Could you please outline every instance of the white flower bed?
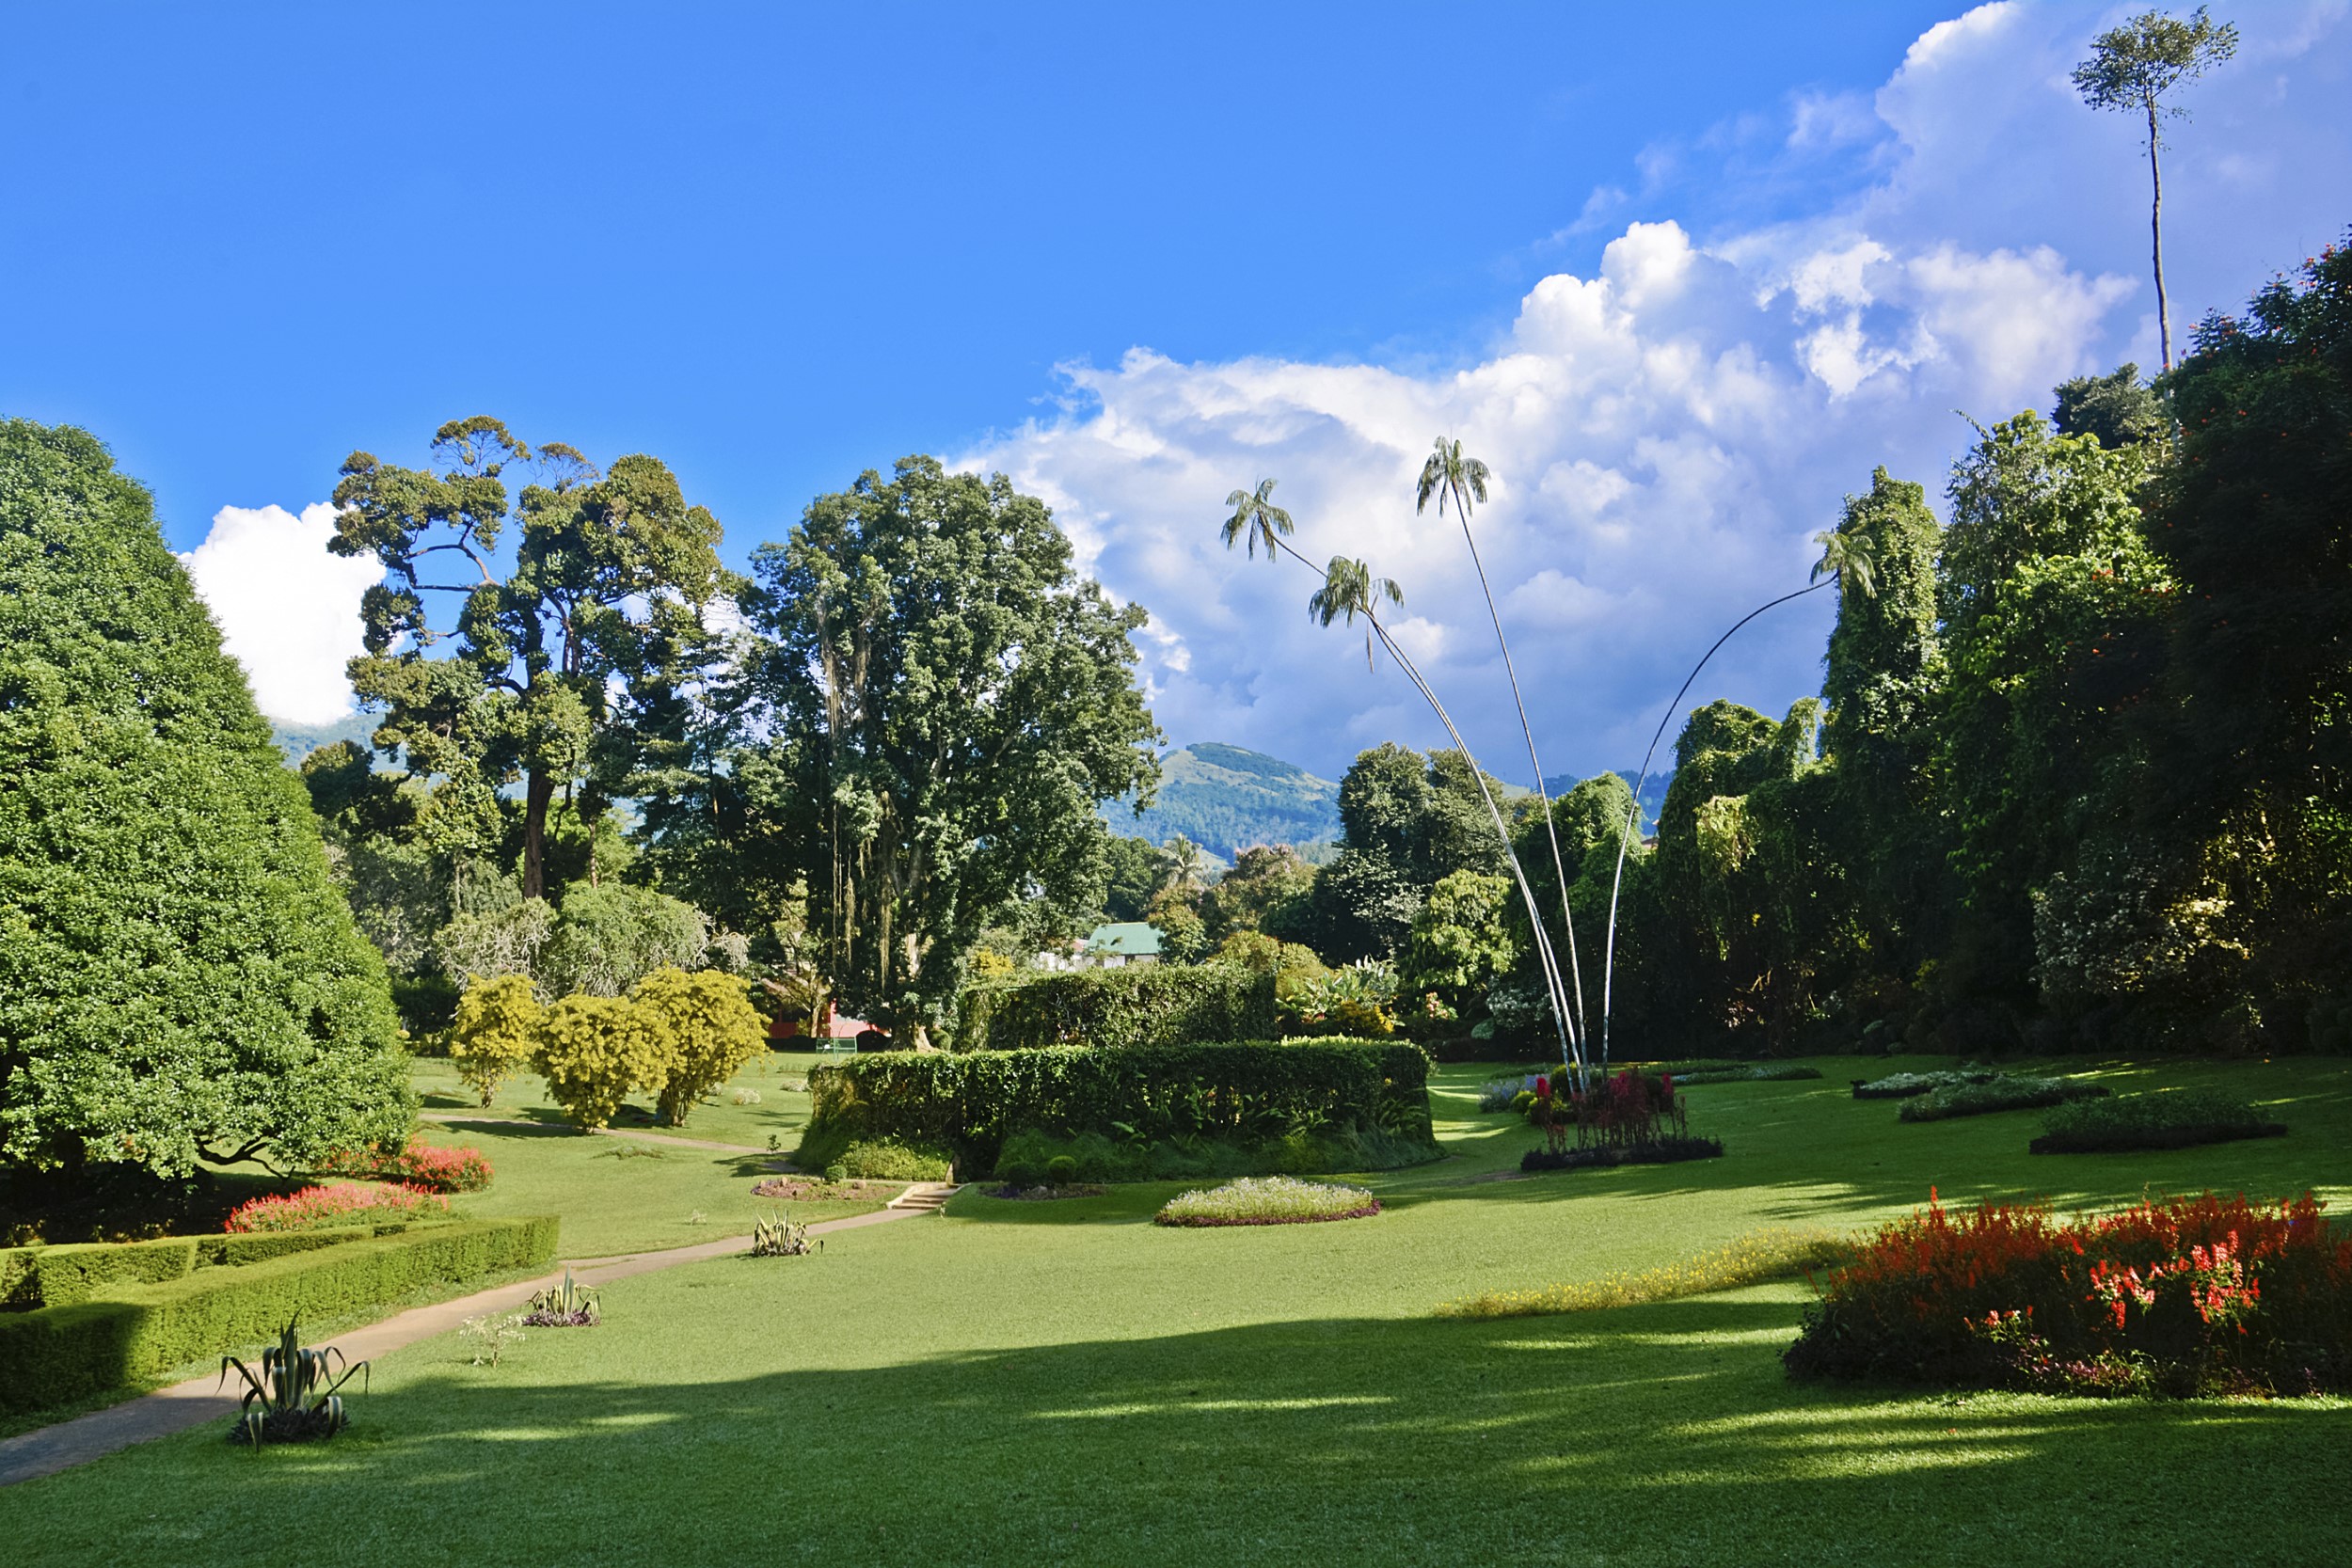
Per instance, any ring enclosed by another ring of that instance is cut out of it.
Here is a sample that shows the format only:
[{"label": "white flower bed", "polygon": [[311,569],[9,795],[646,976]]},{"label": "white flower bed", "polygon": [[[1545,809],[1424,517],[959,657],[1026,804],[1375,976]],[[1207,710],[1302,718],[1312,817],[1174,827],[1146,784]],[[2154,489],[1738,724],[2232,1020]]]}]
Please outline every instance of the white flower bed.
[{"label": "white flower bed", "polygon": [[1189,1191],[1169,1201],[1154,1217],[1157,1224],[1181,1227],[1250,1226],[1303,1223],[1367,1217],[1380,1212],[1379,1201],[1366,1189],[1341,1184],[1310,1182],[1284,1176],[1241,1179],[1214,1189]]}]

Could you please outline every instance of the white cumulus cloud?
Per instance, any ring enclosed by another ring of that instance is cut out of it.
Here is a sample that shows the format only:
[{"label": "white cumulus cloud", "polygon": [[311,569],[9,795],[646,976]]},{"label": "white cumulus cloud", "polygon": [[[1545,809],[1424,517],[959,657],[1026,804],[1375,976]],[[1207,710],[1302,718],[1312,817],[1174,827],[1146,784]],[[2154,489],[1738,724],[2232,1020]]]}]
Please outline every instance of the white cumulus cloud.
[{"label": "white cumulus cloud", "polygon": [[316,502],[296,515],[275,504],[259,508],[223,507],[215,514],[205,540],[182,558],[224,636],[226,650],[245,667],[261,710],[274,719],[306,724],[330,723],[354,712],[357,705],[344,673],[347,660],[361,651],[359,595],[383,578],[383,566],[372,557],[343,558],[327,552],[337,513],[331,505]]},{"label": "white cumulus cloud", "polygon": [[[1138,347],[1114,365],[1066,365],[1057,411],[961,456],[1048,499],[1105,587],[1153,612],[1142,657],[1155,710],[1171,741],[1231,740],[1333,772],[1371,739],[1438,743],[1443,735],[1393,671],[1365,672],[1361,637],[1311,626],[1303,609],[1314,573],[1227,552],[1216,541],[1227,492],[1276,476],[1306,557],[1359,556],[1406,588],[1397,626],[1487,766],[1516,779],[1527,769],[1487,612],[1456,518],[1414,511],[1413,482],[1435,436],[1457,436],[1497,477],[1473,524],[1549,772],[1631,766],[1689,663],[1738,615],[1807,581],[1811,539],[1880,464],[1937,492],[1970,432],[1954,409],[1990,420],[2047,402],[2056,381],[2153,353],[2144,262],[2146,182],[2127,125],[2082,106],[2065,75],[2114,8],[1986,5],[1928,32],[1876,93],[1794,98],[1771,134],[1747,120],[1639,160],[1643,198],[1598,190],[1565,233],[1705,177],[1701,164],[1769,143],[1786,159],[1846,160],[1852,179],[1813,179],[1792,162],[1772,169],[1815,204],[1706,233],[1658,213],[1626,224],[1588,271],[1564,270],[1531,285],[1509,329],[1442,372],[1255,357],[1195,363]],[[2206,213],[2167,232],[2179,338],[2208,306],[2228,307],[2352,218],[2352,122],[2325,109],[2326,88],[2352,67],[2352,31],[2339,5],[2280,6],[2297,29],[2295,51],[2270,50],[2262,70],[2201,83],[2167,179]],[[1762,618],[1726,647],[1692,691],[1777,710],[1818,688],[1827,594]],[[2280,146],[2298,147],[2314,182],[2231,185],[2214,172],[2235,159],[2261,168]]]}]

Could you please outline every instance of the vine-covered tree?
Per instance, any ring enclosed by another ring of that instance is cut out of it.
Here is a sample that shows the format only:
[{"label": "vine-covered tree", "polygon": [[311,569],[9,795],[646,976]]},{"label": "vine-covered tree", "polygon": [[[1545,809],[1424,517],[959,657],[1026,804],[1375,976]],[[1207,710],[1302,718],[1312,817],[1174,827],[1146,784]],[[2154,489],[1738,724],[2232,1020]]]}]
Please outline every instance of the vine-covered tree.
[{"label": "vine-covered tree", "polygon": [[1134,680],[1132,634],[1147,618],[1139,607],[1116,605],[1073,567],[1071,545],[1043,504],[1003,479],[951,473],[933,458],[914,457],[811,503],[785,544],[762,546],[743,606],[758,639],[743,673],[749,736],[729,774],[743,801],[739,844],[749,876],[804,879],[820,963],[850,1008],[916,1030],[937,1022],[959,990],[965,958],[982,930],[1025,900],[1083,911],[1102,897],[1108,835],[1097,805],[1156,783],[1155,728]]},{"label": "vine-covered tree", "polygon": [[[2151,535],[2183,589],[2170,604],[2167,688],[2152,778],[2164,828],[2206,838],[2247,919],[2266,986],[2289,1018],[2317,995],[2352,996],[2352,246],[2338,245],[2256,294],[2244,316],[2209,318],[2170,385],[2179,422],[2179,461],[2168,467]],[[2278,1044],[2300,1044],[2291,1023],[2278,1031]]]},{"label": "vine-covered tree", "polygon": [[0,422],[0,1163],[73,1175],[110,1165],[182,1177],[202,1161],[261,1158],[295,1168],[330,1151],[404,1137],[412,1108],[383,960],[359,934],[328,875],[315,817],[186,576],[157,531],[147,491],[116,471],[103,447],[80,430]]},{"label": "vine-covered tree", "polygon": [[1866,494],[1848,497],[1832,540],[1849,556],[1870,562],[1867,581],[1841,573],[1838,610],[1825,659],[1823,752],[1834,765],[1840,858],[1856,879],[1857,910],[1869,968],[1883,976],[1908,977],[1944,926],[1938,916],[1950,903],[1943,846],[1929,785],[1936,704],[1945,676],[1937,616],[1935,563],[1942,532],[1918,484],[1894,480],[1880,467]]}]

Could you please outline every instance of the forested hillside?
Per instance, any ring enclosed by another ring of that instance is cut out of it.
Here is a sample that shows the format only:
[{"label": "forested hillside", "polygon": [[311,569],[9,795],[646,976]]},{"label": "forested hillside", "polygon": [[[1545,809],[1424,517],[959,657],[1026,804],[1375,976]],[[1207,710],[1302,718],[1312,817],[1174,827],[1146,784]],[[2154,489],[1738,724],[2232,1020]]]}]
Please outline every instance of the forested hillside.
[{"label": "forested hillside", "polygon": [[1341,832],[1337,784],[1264,753],[1220,743],[1200,743],[1167,753],[1161,762],[1162,778],[1153,805],[1137,817],[1129,800],[1107,802],[1102,810],[1116,832],[1139,836],[1158,846],[1180,834],[1229,862],[1239,850],[1256,845],[1308,844],[1336,839]]}]

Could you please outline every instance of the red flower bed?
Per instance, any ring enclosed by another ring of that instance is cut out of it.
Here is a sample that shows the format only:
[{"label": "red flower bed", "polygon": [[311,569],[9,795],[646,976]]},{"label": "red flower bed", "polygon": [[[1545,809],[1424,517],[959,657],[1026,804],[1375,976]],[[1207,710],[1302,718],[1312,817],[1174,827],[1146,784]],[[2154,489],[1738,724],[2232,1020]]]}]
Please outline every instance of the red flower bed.
[{"label": "red flower bed", "polygon": [[290,1194],[252,1199],[232,1212],[223,1228],[230,1233],[298,1230],[385,1221],[444,1217],[449,1213],[449,1199],[421,1187],[401,1184],[369,1187],[349,1183],[326,1186],[313,1185]]},{"label": "red flower bed", "polygon": [[1557,1157],[1568,1150],[1572,1132],[1576,1150],[1618,1149],[1688,1139],[1687,1108],[1669,1073],[1637,1073],[1626,1069],[1613,1075],[1595,1074],[1584,1092],[1574,1091],[1567,1077],[1546,1075],[1536,1080],[1526,1119],[1546,1133],[1548,1154]]},{"label": "red flower bed", "polygon": [[2043,1205],[1983,1203],[1954,1217],[1932,1197],[1927,1211],[1883,1227],[1850,1265],[1832,1274],[1786,1361],[1793,1376],[1881,1376],[1946,1384],[2084,1392],[2307,1392],[2352,1386],[2352,1240],[2337,1237],[2312,1196],[2261,1205],[2212,1196],[2145,1202],[2109,1215],[2058,1222]]},{"label": "red flower bed", "polygon": [[437,1192],[473,1192],[487,1187],[493,1173],[489,1163],[480,1150],[472,1148],[442,1148],[411,1138],[401,1148],[389,1149],[375,1144],[357,1151],[344,1151],[330,1157],[319,1169],[326,1174],[400,1182]]}]

